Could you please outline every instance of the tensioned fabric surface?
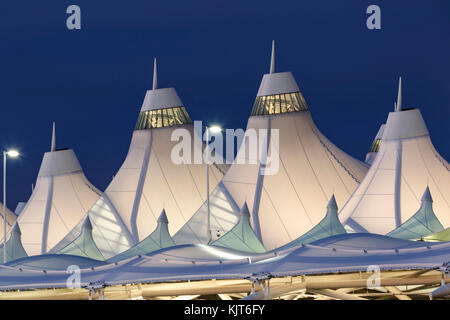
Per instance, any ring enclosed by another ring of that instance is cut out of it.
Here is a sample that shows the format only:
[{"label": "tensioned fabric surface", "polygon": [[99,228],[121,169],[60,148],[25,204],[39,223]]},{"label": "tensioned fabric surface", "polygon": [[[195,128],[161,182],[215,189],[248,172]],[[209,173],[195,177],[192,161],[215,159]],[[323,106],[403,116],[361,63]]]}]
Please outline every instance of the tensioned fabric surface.
[{"label": "tensioned fabric surface", "polygon": [[0,289],[41,288],[50,288],[65,287],[67,278],[66,266],[77,264],[81,266],[81,285],[86,286],[92,284],[119,285],[119,284],[214,279],[244,279],[261,274],[273,277],[325,273],[366,271],[370,265],[378,265],[381,270],[430,269],[438,268],[445,262],[450,261],[450,243],[430,243],[409,241],[371,234],[343,234],[280,252],[254,255],[228,249],[203,245],[183,245],[160,250],[150,255],[136,257],[112,264],[107,264],[80,257],[57,255],[48,255],[25,258],[5,266],[0,266]]},{"label": "tensioned fabric surface", "polygon": [[[12,225],[14,224],[17,218],[17,215],[12,212],[8,207],[7,209],[6,219],[7,223],[7,234]],[[0,223],[2,227],[0,231],[0,236],[3,240],[3,233],[4,235],[3,227],[4,223],[3,203],[0,202]]]},{"label": "tensioned fabric surface", "polygon": [[[10,233],[10,236],[6,243],[6,261],[10,261],[22,258],[28,256],[24,249],[21,242],[21,232],[18,224],[14,224],[14,226]],[[3,246],[3,242],[0,247],[0,261],[4,262],[3,261],[4,249],[3,251],[4,244]]]},{"label": "tensioned fabric surface", "polygon": [[72,149],[62,149],[45,153],[42,162],[33,192],[25,207],[16,221],[20,227],[22,234],[22,244],[28,255],[34,255],[48,252],[68,234],[78,223],[99,198],[101,193],[87,179],[75,154]]},{"label": "tensioned fabric surface", "polygon": [[229,231],[224,235],[212,243],[211,245],[233,249],[245,252],[257,253],[261,253],[266,251],[266,250],[258,238],[255,234],[251,226],[250,219],[250,215],[247,204],[245,202],[244,205],[240,212],[240,218],[238,223]]},{"label": "tensioned fabric surface", "polygon": [[130,258],[140,255],[147,254],[166,247],[175,246],[175,243],[169,233],[168,228],[168,221],[167,216],[164,209],[158,219],[158,224],[155,230],[143,240],[136,245],[125,251],[109,259],[108,258],[108,262],[114,262],[119,261]]},{"label": "tensioned fabric surface", "polygon": [[433,197],[433,207],[435,215],[445,228],[450,226],[450,165],[438,154],[431,141],[429,133],[419,109],[408,109],[389,113],[378,154],[364,179],[339,213],[339,217],[342,223],[350,227],[357,232],[367,232],[385,234],[398,227],[416,213],[421,204],[421,196],[427,185]]},{"label": "tensioned fabric surface", "polygon": [[[93,225],[94,240],[105,258],[109,258],[128,249],[148,236],[156,227],[159,214],[164,208],[169,222],[169,232],[173,234],[178,231],[203,203],[206,199],[206,164],[177,164],[172,161],[171,154],[173,148],[179,141],[171,141],[172,132],[177,129],[171,127],[163,128],[134,131],[132,140],[128,154],[122,166],[100,199],[89,212],[89,216]],[[202,146],[195,145],[194,140],[196,135],[193,125],[177,126],[178,130],[183,129],[190,134],[192,156],[196,152],[202,154]],[[223,174],[225,167],[210,166],[210,184],[211,190],[217,185]]]},{"label": "tensioned fabric surface", "polygon": [[347,233],[345,229],[340,222],[338,216],[338,209],[336,201],[333,194],[327,206],[327,211],[325,216],[319,223],[306,233],[298,238],[283,246],[272,251],[277,251],[286,249],[305,244],[311,243],[318,240],[330,237],[335,235]]},{"label": "tensioned fabric surface", "polygon": [[[212,230],[218,230],[223,236],[237,221],[236,214],[246,201],[251,214],[253,228],[267,250],[271,250],[281,246],[299,237],[312,228],[323,219],[323,210],[326,206],[330,197],[334,192],[338,206],[342,206],[359,184],[369,167],[345,153],[329,141],[316,127],[307,108],[291,112],[281,113],[282,108],[274,106],[273,110],[281,110],[278,114],[251,116],[248,121],[246,135],[237,154],[236,159],[244,159],[242,164],[236,161],[228,170],[222,181],[211,195],[211,222]],[[205,204],[174,237],[175,243],[207,243],[206,231],[198,222],[206,220]],[[259,92],[277,95],[283,93],[283,86],[289,91],[298,89],[292,74],[288,72],[265,74]],[[268,147],[258,149],[258,154],[250,154],[249,145],[254,141],[250,132],[254,132],[260,141],[267,137]],[[277,141],[276,134],[279,134],[279,145],[270,141]],[[270,160],[264,165],[264,159]],[[191,230],[197,231],[194,235]]]},{"label": "tensioned fabric surface", "polygon": [[50,253],[64,254],[69,255],[75,255],[89,258],[102,261],[104,258],[94,241],[92,234],[92,226],[89,217],[86,217],[82,223],[81,227],[78,234],[72,232],[71,234],[75,236],[70,242],[66,241],[61,242],[50,251]]},{"label": "tensioned fabric surface", "polygon": [[403,239],[408,239],[415,240],[424,238],[424,237],[444,230],[442,225],[434,214],[432,206],[433,202],[429,188],[427,187],[422,197],[422,203],[420,209],[410,218],[397,228],[386,235],[388,236]]},{"label": "tensioned fabric surface", "polygon": [[[88,214],[93,226],[93,237],[103,256],[108,259],[135,246],[153,232],[157,226],[159,213],[164,209],[167,215],[170,234],[174,234],[187,222],[206,199],[206,172],[207,166],[203,159],[204,146],[202,137],[197,133],[187,112],[174,88],[157,88],[156,61],[155,59],[153,90],[147,90],[126,158],[121,167],[99,200],[90,209]],[[228,166],[224,164],[210,165],[209,185],[211,191],[217,186]],[[186,146],[184,151],[176,147],[182,143]],[[184,156],[181,160],[180,153]]]}]

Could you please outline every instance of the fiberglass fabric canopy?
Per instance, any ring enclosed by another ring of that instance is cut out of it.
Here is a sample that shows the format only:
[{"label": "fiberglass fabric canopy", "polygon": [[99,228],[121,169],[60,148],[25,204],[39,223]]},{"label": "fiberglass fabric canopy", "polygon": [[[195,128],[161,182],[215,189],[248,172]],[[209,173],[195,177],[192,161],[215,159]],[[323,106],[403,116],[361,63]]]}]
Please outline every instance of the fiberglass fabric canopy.
[{"label": "fiberglass fabric canopy", "polygon": [[435,269],[450,260],[450,243],[413,242],[379,235],[367,234],[342,234],[284,251],[259,254],[250,254],[224,248],[202,245],[182,245],[159,250],[152,254],[137,257],[110,264],[80,257],[61,255],[44,255],[20,259],[11,264],[0,266],[0,289],[41,288],[57,288],[66,286],[67,276],[66,268],[70,265],[76,264],[81,267],[81,286],[87,286],[91,284],[116,285],[134,283],[220,279],[245,279],[260,274],[266,274],[271,277],[292,276],[307,274],[366,271],[369,266],[378,265],[383,270]]}]

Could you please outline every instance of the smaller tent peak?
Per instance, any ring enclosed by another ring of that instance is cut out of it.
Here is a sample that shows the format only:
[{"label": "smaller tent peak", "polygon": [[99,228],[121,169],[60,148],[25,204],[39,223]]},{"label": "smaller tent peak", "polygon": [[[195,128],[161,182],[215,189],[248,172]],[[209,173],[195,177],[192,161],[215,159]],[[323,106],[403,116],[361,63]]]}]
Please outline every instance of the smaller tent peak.
[{"label": "smaller tent peak", "polygon": [[241,209],[240,211],[240,215],[243,216],[250,216],[249,210],[248,207],[247,202],[244,202],[244,204]]},{"label": "smaller tent peak", "polygon": [[154,58],[154,62],[153,79],[152,90],[158,89],[157,88],[157,64],[156,57]]},{"label": "smaller tent peak", "polygon": [[431,194],[431,193],[428,186],[427,186],[421,199],[422,202],[426,201],[430,202],[434,202],[433,201]]},{"label": "smaller tent peak", "polygon": [[51,148],[51,152],[55,151],[56,149],[56,144],[55,127],[55,122],[53,122],[52,129],[52,133]]},{"label": "smaller tent peak", "polygon": [[12,228],[11,233],[12,234],[14,234],[21,235],[21,231],[18,223],[15,223]]},{"label": "smaller tent peak", "polygon": [[163,223],[168,224],[168,220],[165,209],[163,209],[158,219],[158,223]]},{"label": "smaller tent peak", "polygon": [[275,42],[273,39],[272,44],[271,58],[270,69],[270,74],[274,73],[275,71]]},{"label": "smaller tent peak", "polygon": [[92,230],[92,226],[89,216],[86,216],[86,217],[83,223],[83,228],[84,230],[89,229],[87,230]]},{"label": "smaller tent peak", "polygon": [[334,193],[331,197],[327,206],[327,208],[334,209],[338,209],[337,203],[335,197]]},{"label": "smaller tent peak", "polygon": [[399,80],[398,89],[398,93],[396,107],[396,111],[398,112],[402,110],[402,78],[400,75]]}]

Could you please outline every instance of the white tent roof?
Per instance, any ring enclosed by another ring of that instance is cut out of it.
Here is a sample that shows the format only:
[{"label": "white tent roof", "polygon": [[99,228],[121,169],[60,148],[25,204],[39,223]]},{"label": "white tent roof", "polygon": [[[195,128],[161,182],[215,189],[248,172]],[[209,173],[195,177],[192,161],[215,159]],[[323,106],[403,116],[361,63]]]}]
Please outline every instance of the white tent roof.
[{"label": "white tent roof", "polygon": [[450,227],[450,166],[438,153],[432,143],[426,126],[420,111],[416,109],[402,109],[400,106],[399,111],[389,113],[379,151],[369,171],[360,185],[342,209],[339,216],[342,222],[355,231],[385,234],[398,227],[412,216],[420,206],[422,193],[428,185],[434,199],[434,211],[437,217],[444,227]]},{"label": "white tent roof", "polygon": [[[178,129],[183,129],[191,135],[191,155],[202,154],[203,146],[190,119],[187,115],[184,122],[157,122],[155,127],[144,126],[155,111],[159,112],[158,117],[165,116],[166,112],[161,108],[184,107],[173,89],[156,89],[156,83],[152,90],[148,90],[138,122],[143,127],[138,125],[133,133],[127,157],[100,199],[91,209],[89,213],[93,227],[94,240],[105,258],[109,258],[132,247],[144,239],[156,229],[159,213],[165,208],[169,222],[169,232],[174,235],[191,217],[206,199],[206,164],[176,164],[172,159],[172,150],[180,141],[172,141],[172,133]],[[226,166],[210,166],[210,187],[212,191],[222,177]]]},{"label": "white tent roof", "polygon": [[[86,179],[76,155],[72,149],[64,149],[47,152],[44,155],[34,189],[25,207],[17,219],[19,225],[22,232],[22,243],[28,255],[35,255],[47,252],[67,235],[83,217],[87,211],[95,202],[99,198],[100,192]],[[53,135],[52,149],[54,149],[54,135]]]},{"label": "white tent roof", "polygon": [[[7,210],[6,209],[7,234],[11,227],[15,222],[17,218],[17,215],[13,213],[10,209],[6,208]],[[3,233],[4,227],[3,229],[4,221],[4,216],[3,207],[3,203],[0,202],[0,226],[1,224],[0,233],[1,239],[3,239],[4,231]]]},{"label": "white tent roof", "polygon": [[[267,86],[267,79],[291,79],[291,84],[296,82],[291,75],[273,73],[264,76],[259,94],[263,92],[272,94],[266,101],[257,96],[254,109],[270,111],[267,115],[258,113],[248,119],[247,130],[255,129],[259,135],[259,129],[277,129],[279,134],[279,146],[268,150],[267,155],[279,153],[279,171],[272,175],[260,175],[260,170],[264,170],[260,160],[263,156],[261,149],[255,160],[250,156],[247,147],[250,139],[247,135],[238,152],[237,158],[245,159],[245,164],[234,163],[227,172],[222,181],[211,196],[211,230],[218,231],[222,235],[230,230],[238,220],[239,209],[246,201],[252,216],[252,225],[257,235],[261,238],[265,248],[269,250],[279,247],[301,236],[323,219],[323,210],[326,206],[331,195],[335,194],[337,203],[341,207],[350,196],[364,176],[367,171],[367,165],[353,158],[338,148],[322,135],[315,125],[300,92],[291,95],[273,94],[283,92],[289,93],[293,89],[298,90],[297,85],[283,87]],[[174,236],[176,243],[207,243],[205,226],[206,212],[203,206],[191,219],[189,223]]]}]

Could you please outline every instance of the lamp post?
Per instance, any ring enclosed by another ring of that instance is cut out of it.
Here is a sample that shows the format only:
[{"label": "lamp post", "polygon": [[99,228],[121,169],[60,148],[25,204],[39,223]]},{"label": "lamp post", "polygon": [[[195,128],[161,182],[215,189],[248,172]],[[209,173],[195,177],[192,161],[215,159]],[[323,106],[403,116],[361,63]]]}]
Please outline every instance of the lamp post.
[{"label": "lamp post", "polygon": [[[210,190],[209,185],[209,164],[210,160],[209,155],[209,150],[208,151],[208,157],[206,160],[206,185],[207,191],[206,189],[207,203],[207,230],[208,244],[210,243],[212,239],[212,235],[210,223],[210,218],[211,214],[210,209],[210,203],[209,194]],[[212,126],[210,127],[206,126],[206,149],[209,149],[209,143],[210,138],[209,131],[213,132],[214,133],[218,133],[222,131],[222,128],[218,126]]]},{"label": "lamp post", "polygon": [[20,155],[18,151],[14,150],[7,150],[9,151],[4,150],[3,153],[3,210],[4,228],[3,249],[3,263],[5,264],[7,260],[6,255],[6,226],[7,222],[6,213],[6,163],[7,156],[14,158],[19,156]]}]

